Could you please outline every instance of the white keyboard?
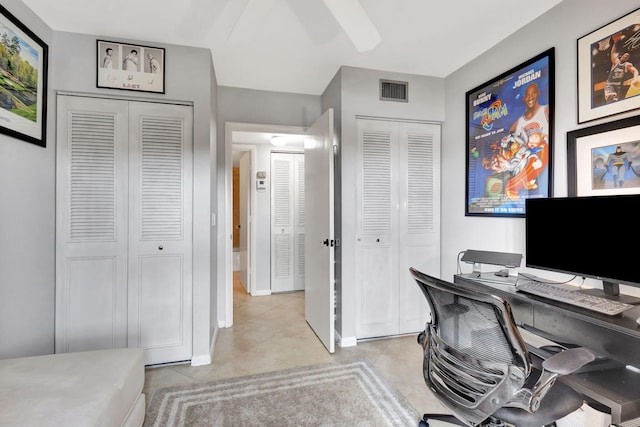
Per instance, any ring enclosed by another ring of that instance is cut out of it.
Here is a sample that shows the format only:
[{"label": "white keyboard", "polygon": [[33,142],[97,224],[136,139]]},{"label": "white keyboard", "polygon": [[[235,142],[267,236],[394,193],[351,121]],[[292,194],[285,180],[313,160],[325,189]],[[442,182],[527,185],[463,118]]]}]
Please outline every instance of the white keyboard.
[{"label": "white keyboard", "polygon": [[581,293],[558,284],[545,283],[532,280],[527,280],[523,281],[520,279],[516,285],[517,290],[552,300],[565,303],[607,315],[616,315],[635,306],[628,304],[592,295]]}]

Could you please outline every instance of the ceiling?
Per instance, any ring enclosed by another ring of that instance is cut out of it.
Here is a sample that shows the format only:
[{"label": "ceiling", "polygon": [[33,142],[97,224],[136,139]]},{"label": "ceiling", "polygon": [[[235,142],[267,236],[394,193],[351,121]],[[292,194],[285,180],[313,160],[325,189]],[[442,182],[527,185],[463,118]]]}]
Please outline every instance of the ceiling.
[{"label": "ceiling", "polygon": [[[321,95],[341,65],[436,77],[445,77],[562,1],[560,0],[482,0],[200,0],[24,0],[22,1],[55,31],[95,34],[106,39],[133,39],[150,44],[163,43],[207,48],[211,50],[218,85],[273,91]],[[167,63],[173,59],[167,54]]]}]

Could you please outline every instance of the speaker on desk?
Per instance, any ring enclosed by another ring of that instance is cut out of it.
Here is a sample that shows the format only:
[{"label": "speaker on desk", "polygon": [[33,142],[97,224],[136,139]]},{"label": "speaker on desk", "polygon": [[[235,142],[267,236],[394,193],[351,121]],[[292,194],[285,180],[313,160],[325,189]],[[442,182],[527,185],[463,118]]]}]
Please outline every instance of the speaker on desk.
[{"label": "speaker on desk", "polygon": [[516,253],[498,252],[474,250],[469,249],[464,252],[461,261],[473,264],[473,271],[479,278],[481,273],[480,266],[482,264],[498,265],[507,268],[518,268],[521,264],[522,254]]}]

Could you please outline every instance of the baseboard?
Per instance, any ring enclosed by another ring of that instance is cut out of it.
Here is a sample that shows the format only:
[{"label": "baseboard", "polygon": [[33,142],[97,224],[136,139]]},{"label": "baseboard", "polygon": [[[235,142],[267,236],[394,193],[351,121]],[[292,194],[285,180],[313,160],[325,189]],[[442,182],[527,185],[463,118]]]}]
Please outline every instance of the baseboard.
[{"label": "baseboard", "polygon": [[263,290],[259,291],[252,291],[251,294],[253,296],[267,296],[271,295],[271,291],[269,290]]},{"label": "baseboard", "polygon": [[357,346],[357,339],[354,337],[346,337],[344,338],[340,336],[340,335],[336,333],[337,340],[340,347],[350,347]]},{"label": "baseboard", "polygon": [[212,362],[215,345],[218,333],[219,327],[216,327],[211,338],[211,343],[208,355],[201,355],[192,357],[191,362],[191,366],[199,366],[210,365]]}]

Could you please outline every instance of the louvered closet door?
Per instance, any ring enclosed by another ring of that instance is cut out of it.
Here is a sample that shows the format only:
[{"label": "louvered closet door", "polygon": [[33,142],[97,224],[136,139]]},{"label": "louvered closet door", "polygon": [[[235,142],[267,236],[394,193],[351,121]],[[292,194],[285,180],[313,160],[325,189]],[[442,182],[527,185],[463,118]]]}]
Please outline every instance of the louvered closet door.
[{"label": "louvered closet door", "polygon": [[440,148],[440,126],[432,124],[399,123],[399,139],[404,142],[399,145],[401,171],[399,191],[400,202],[399,229],[399,327],[398,334],[411,333],[423,330],[428,314],[428,309],[422,293],[409,273],[409,268],[413,267],[438,276],[440,269],[440,189],[439,170]]},{"label": "louvered closet door", "polygon": [[271,292],[280,292],[304,289],[304,155],[293,153],[271,153]]},{"label": "louvered closet door", "polygon": [[192,121],[191,108],[186,106],[145,103],[130,103],[129,159],[129,275],[129,345],[145,348],[145,364],[153,364],[191,359],[192,347],[192,258],[191,253],[192,207]]},{"label": "louvered closet door", "polygon": [[359,150],[357,194],[356,274],[357,296],[357,339],[417,332],[423,329],[428,313],[424,298],[407,271],[411,266],[439,275],[439,229],[439,166],[440,126],[430,124],[358,119],[357,123]]},{"label": "louvered closet door", "polygon": [[192,113],[190,107],[63,95],[58,95],[58,105],[56,225],[56,352],[65,352],[139,346],[144,349],[146,365],[191,359],[192,263]]},{"label": "louvered closet door", "polygon": [[128,120],[126,103],[106,103],[102,100],[58,95],[57,134],[56,268],[56,300],[55,353],[127,347],[127,260],[128,232],[127,215],[128,203],[126,186],[127,180],[127,124]]},{"label": "louvered closet door", "polygon": [[356,333],[358,338],[392,335],[398,332],[398,286],[397,277],[398,249],[397,244],[398,222],[398,213],[397,170],[393,165],[397,163],[397,146],[398,140],[397,125],[391,122],[358,120],[358,146],[359,158],[358,165],[359,177],[356,193],[358,197],[356,207],[357,211],[356,258],[356,277],[359,300],[356,312],[358,321]]}]

